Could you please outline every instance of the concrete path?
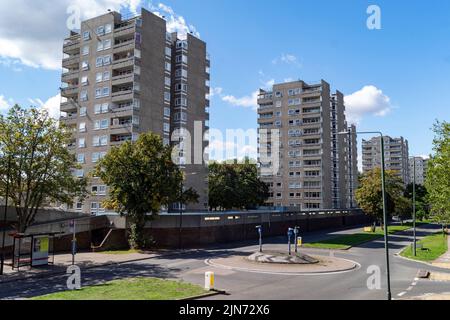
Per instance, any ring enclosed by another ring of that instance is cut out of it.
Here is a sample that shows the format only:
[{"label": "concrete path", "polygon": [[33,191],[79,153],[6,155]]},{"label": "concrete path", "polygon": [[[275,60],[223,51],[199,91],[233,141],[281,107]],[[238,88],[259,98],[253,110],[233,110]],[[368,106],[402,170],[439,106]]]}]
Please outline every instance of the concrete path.
[{"label": "concrete path", "polygon": [[432,265],[438,267],[448,269],[450,269],[450,237],[448,237],[448,249],[447,253],[442,256],[433,262]]}]

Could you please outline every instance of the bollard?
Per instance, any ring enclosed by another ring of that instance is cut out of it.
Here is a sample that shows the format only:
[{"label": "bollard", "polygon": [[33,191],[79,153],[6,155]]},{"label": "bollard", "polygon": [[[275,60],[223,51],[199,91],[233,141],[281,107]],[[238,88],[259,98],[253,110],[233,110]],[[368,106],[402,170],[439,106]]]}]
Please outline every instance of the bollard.
[{"label": "bollard", "polygon": [[301,247],[302,245],[302,237],[298,237],[297,240],[297,246]]},{"label": "bollard", "polygon": [[214,285],[215,281],[214,272],[205,272],[205,289],[210,291],[214,289]]}]

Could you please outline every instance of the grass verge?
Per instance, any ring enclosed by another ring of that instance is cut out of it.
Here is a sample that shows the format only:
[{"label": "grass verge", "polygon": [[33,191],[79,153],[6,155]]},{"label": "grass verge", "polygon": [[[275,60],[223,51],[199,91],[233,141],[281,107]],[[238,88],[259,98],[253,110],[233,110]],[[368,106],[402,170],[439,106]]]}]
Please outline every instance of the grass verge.
[{"label": "grass verge", "polygon": [[[418,256],[413,256],[413,249],[412,244],[403,250],[400,254],[403,257],[415,260],[429,262],[434,261],[447,252],[448,248],[448,244],[447,237],[442,236],[442,233],[438,233],[424,238],[418,242],[419,246],[416,252]],[[423,246],[423,249],[419,248]]]},{"label": "grass verge", "polygon": [[104,284],[86,287],[80,290],[59,292],[32,298],[32,300],[176,300],[206,294],[207,292],[202,287],[184,282],[175,281],[152,278],[131,278],[108,282]]},{"label": "grass verge", "polygon": [[[339,236],[312,243],[305,243],[302,247],[309,248],[329,249],[340,250],[347,250],[355,246],[371,241],[378,239],[384,236],[384,232],[381,228],[377,228],[376,232],[364,232]],[[389,226],[388,231],[389,234],[393,234],[407,230],[411,228],[413,224],[407,223],[409,224]]]}]

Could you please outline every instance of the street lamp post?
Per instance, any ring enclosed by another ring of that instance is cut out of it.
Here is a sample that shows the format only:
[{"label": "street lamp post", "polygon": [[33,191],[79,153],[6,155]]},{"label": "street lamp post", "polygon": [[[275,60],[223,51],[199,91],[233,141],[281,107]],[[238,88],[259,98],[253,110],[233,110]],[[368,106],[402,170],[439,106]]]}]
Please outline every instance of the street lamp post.
[{"label": "street lamp post", "polygon": [[[182,249],[182,232],[183,218],[184,208],[183,210],[184,200],[183,201],[184,193],[184,182],[185,181],[181,180],[180,189],[180,194],[179,213],[179,249]],[[185,176],[189,175],[193,176],[199,174],[196,172],[192,172],[194,173],[185,174]]]},{"label": "street lamp post", "polygon": [[3,227],[4,229],[2,233],[2,247],[0,261],[0,275],[3,275],[4,270],[5,256],[5,250],[6,234],[7,214],[8,205],[9,185],[10,176],[11,164],[11,158],[8,158],[8,163],[6,181],[5,205],[4,211],[3,222]]},{"label": "street lamp post", "polygon": [[413,159],[413,252],[414,256],[417,256],[417,245],[416,240],[417,242],[416,235],[416,162],[414,157]]},{"label": "street lamp post", "polygon": [[[385,247],[386,270],[387,280],[387,299],[392,300],[391,288],[390,281],[390,271],[389,254],[388,223],[387,208],[386,193],[385,170],[385,159],[384,140],[384,136],[382,132],[374,131],[376,132],[357,132],[354,134],[379,134],[381,143],[381,169],[382,191],[383,215]],[[347,135],[348,131],[343,132],[338,133],[342,135]]]}]

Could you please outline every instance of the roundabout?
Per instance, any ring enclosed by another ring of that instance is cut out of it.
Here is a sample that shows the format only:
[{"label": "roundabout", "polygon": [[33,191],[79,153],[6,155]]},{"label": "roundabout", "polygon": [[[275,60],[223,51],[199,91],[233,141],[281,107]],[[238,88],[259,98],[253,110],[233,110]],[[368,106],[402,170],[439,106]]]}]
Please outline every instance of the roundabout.
[{"label": "roundabout", "polygon": [[283,275],[318,275],[335,274],[354,271],[360,268],[360,264],[350,260],[328,256],[314,255],[296,254],[290,255],[274,251],[261,252],[250,254],[237,254],[224,257],[211,258],[204,261],[209,266],[216,268],[242,272]]}]

